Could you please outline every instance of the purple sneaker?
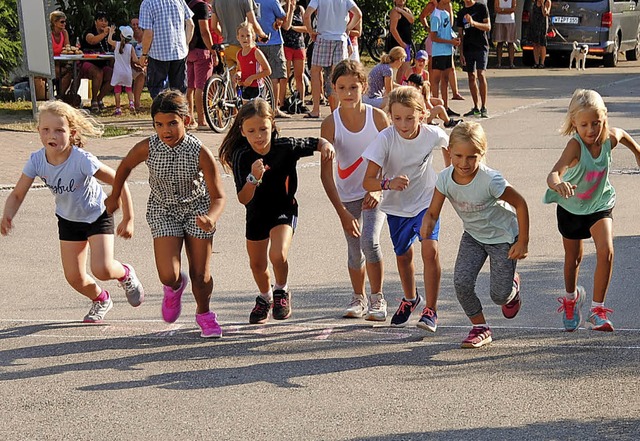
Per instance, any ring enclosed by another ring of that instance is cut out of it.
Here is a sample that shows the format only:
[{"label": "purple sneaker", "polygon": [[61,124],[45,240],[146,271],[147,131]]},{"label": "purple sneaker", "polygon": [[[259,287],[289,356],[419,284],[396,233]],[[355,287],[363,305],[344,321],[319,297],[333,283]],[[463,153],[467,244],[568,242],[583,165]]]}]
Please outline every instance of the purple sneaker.
[{"label": "purple sneaker", "polygon": [[210,311],[202,314],[196,314],[196,321],[198,325],[201,329],[201,337],[208,338],[220,338],[222,335],[222,330],[220,326],[217,321],[217,315]]},{"label": "purple sneaker", "polygon": [[163,286],[164,296],[162,304],[162,315],[165,322],[172,323],[176,321],[180,315],[181,311],[181,297],[189,281],[187,274],[181,271],[180,274],[182,282],[179,288],[175,291],[169,286]]},{"label": "purple sneaker", "polygon": [[522,299],[520,293],[520,275],[516,272],[514,276],[513,283],[514,288],[516,293],[512,300],[506,304],[501,306],[502,312],[504,317],[508,319],[513,319],[518,313],[521,307],[522,303]]}]

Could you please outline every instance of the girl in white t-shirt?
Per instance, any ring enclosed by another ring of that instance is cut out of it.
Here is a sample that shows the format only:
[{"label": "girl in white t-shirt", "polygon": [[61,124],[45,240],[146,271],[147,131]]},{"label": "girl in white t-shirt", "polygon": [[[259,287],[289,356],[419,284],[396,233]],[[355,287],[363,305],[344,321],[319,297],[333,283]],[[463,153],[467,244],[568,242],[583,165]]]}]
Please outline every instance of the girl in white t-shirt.
[{"label": "girl in white t-shirt", "polygon": [[[382,293],[383,279],[383,262],[379,239],[385,216],[379,207],[381,191],[368,192],[361,186],[367,165],[361,156],[365,149],[389,123],[384,111],[362,103],[362,96],[367,84],[367,75],[361,63],[344,59],[333,68],[331,81],[340,105],[333,113],[324,120],[321,127],[321,136],[333,144],[336,152],[337,170],[334,176],[333,161],[321,161],[321,179],[325,190],[340,219],[348,245],[348,270],[353,290],[353,295],[350,303],[343,315],[344,317],[359,318],[364,316],[365,320],[384,321],[387,316],[387,303]],[[371,292],[367,302],[365,291],[366,276],[368,276]]]},{"label": "girl in white t-shirt", "polygon": [[492,332],[485,319],[480,301],[475,291],[477,277],[487,258],[490,257],[490,296],[495,303],[502,306],[504,318],[513,319],[521,308],[520,279],[516,269],[516,261],[527,257],[529,234],[529,216],[526,201],[504,178],[501,173],[486,166],[483,162],[487,148],[486,136],[481,125],[474,122],[464,122],[455,127],[450,135],[449,150],[451,165],[439,174],[431,204],[426,214],[420,231],[423,236],[429,235],[435,229],[445,198],[449,199],[453,207],[463,222],[464,229],[454,270],[454,286],[458,300],[474,327],[462,343],[462,348],[477,348],[492,342]]},{"label": "girl in white t-shirt", "polygon": [[[60,243],[60,253],[65,277],[72,288],[93,301],[90,311],[84,318],[84,322],[91,323],[101,322],[113,305],[110,295],[85,271],[89,249],[91,253],[90,267],[94,277],[102,281],[116,279],[124,289],[129,303],[133,306],[141,305],[144,297],[144,292],[133,268],[114,259],[114,218],[106,210],[105,202],[106,196],[98,179],[112,185],[116,172],[101,162],[92,154],[82,149],[86,136],[100,136],[102,131],[95,121],[78,110],[61,101],[50,101],[39,107],[38,130],[43,148],[31,154],[20,178],[5,203],[0,232],[4,237],[13,227],[13,220],[37,175],[55,197],[56,213]],[[123,218],[116,230],[118,235],[127,239],[132,237],[134,228],[132,204],[128,188],[126,186],[122,194]]]},{"label": "girl in white t-shirt", "polygon": [[[430,204],[437,176],[432,164],[434,149],[447,147],[448,137],[442,129],[426,124],[427,111],[421,93],[413,86],[400,86],[389,94],[389,109],[393,126],[383,130],[362,155],[369,161],[363,183],[364,189],[371,192],[383,190],[381,210],[386,213],[404,296],[397,311],[392,318],[391,325],[404,326],[411,314],[422,300],[422,296],[417,293],[413,260],[413,242],[417,239],[421,241],[421,253],[424,266],[426,305],[417,326],[435,333],[437,326],[436,306],[440,284],[440,265],[438,257],[438,224],[429,236],[420,236],[419,231],[423,216]],[[448,166],[448,155],[443,155]]]}]

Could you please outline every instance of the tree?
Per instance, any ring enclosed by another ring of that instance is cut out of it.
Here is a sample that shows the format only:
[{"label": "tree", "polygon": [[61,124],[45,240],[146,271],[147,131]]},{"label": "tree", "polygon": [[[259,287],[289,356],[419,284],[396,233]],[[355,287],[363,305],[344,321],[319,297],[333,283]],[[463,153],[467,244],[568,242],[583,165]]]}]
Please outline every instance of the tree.
[{"label": "tree", "polygon": [[22,63],[22,46],[19,28],[19,22],[17,10],[17,0],[0,0],[0,83],[7,83],[9,74]]}]

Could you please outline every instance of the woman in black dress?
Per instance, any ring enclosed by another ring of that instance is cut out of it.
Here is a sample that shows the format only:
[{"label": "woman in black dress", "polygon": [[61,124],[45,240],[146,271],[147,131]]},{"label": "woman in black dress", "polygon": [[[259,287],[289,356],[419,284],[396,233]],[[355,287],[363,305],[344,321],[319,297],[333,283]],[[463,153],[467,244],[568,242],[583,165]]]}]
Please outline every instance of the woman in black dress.
[{"label": "woman in black dress", "polygon": [[534,63],[533,68],[544,68],[544,64],[546,56],[546,50],[548,26],[548,19],[551,7],[551,0],[535,0],[532,7],[529,32],[529,40],[533,43]]}]

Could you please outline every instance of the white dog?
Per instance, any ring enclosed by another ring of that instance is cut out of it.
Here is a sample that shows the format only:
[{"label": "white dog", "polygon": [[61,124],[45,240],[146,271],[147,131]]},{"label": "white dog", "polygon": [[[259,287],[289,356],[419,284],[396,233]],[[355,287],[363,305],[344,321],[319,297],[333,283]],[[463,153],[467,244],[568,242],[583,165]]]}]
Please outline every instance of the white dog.
[{"label": "white dog", "polygon": [[584,71],[586,68],[586,60],[589,49],[588,45],[584,44],[580,45],[575,41],[573,43],[573,49],[571,53],[570,58],[569,69],[573,69],[572,68],[573,63],[575,59],[576,65],[576,69],[580,70],[581,67]]}]

